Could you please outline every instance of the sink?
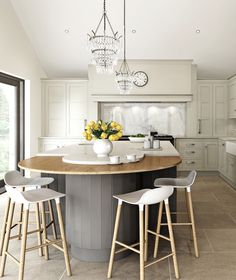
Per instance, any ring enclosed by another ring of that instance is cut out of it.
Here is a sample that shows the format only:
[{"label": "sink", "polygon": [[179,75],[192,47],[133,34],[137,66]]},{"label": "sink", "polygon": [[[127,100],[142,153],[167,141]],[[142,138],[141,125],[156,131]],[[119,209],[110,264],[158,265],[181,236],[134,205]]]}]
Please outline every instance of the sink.
[{"label": "sink", "polygon": [[235,156],[236,156],[236,141],[226,141],[226,152],[231,154]]}]

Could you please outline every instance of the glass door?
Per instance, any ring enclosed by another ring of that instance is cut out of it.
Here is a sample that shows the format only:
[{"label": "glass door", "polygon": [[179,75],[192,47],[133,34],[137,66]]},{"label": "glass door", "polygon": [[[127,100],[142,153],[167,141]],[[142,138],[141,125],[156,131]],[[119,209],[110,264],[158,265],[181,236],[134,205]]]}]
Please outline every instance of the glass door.
[{"label": "glass door", "polygon": [[3,190],[4,183],[3,181],[4,175],[7,171],[12,170],[16,170],[18,161],[23,158],[24,142],[24,135],[23,131],[24,123],[24,118],[23,81],[19,79],[0,73],[0,194]]}]

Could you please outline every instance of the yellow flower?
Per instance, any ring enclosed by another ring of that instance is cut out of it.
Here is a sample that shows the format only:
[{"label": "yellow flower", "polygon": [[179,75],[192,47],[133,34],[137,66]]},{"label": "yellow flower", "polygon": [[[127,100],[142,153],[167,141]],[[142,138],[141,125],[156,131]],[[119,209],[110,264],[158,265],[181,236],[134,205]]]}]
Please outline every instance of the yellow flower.
[{"label": "yellow flower", "polygon": [[94,121],[90,121],[89,124],[90,127],[92,127],[96,124],[95,123]]},{"label": "yellow flower", "polygon": [[85,131],[81,134],[85,137],[87,136],[87,135],[86,131]]},{"label": "yellow flower", "polygon": [[91,135],[92,134],[92,130],[91,129],[87,129],[86,132],[87,134]]},{"label": "yellow flower", "polygon": [[114,135],[110,135],[109,138],[110,141],[114,141]]},{"label": "yellow flower", "polygon": [[90,125],[86,125],[85,128],[86,130],[91,129]]},{"label": "yellow flower", "polygon": [[86,138],[86,140],[91,141],[92,140],[92,136],[91,135],[87,135]]},{"label": "yellow flower", "polygon": [[122,131],[119,131],[117,134],[117,135],[119,138],[122,137],[123,133],[122,135]]},{"label": "yellow flower", "polygon": [[103,132],[102,131],[101,137],[102,139],[106,139],[107,138],[107,134]]},{"label": "yellow flower", "polygon": [[99,129],[99,125],[97,124],[95,124],[93,128],[94,130],[98,130]]},{"label": "yellow flower", "polygon": [[106,124],[102,124],[101,127],[102,130],[105,131],[107,130],[107,125]]},{"label": "yellow flower", "polygon": [[117,123],[113,121],[114,122],[111,122],[110,126],[113,128],[115,128],[117,124]]},{"label": "yellow flower", "polygon": [[122,128],[122,126],[118,124],[117,124],[115,128],[116,128],[116,130],[120,131]]}]

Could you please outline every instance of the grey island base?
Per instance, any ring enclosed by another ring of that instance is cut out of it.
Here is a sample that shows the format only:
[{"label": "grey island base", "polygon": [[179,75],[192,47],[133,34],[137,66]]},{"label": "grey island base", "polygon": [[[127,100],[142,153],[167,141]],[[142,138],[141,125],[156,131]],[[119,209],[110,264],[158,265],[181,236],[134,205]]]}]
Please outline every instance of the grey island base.
[{"label": "grey island base", "polygon": [[[64,206],[67,238],[71,246],[72,256],[83,261],[102,262],[109,259],[117,202],[113,195],[130,192],[144,188],[153,188],[153,183],[156,178],[161,177],[176,177],[176,166],[182,161],[178,153],[169,141],[161,142],[162,151],[151,152],[138,162],[128,164],[112,165],[92,165],[74,164],[63,162],[63,156],[70,154],[78,154],[78,156],[92,152],[92,146],[84,145],[75,145],[52,151],[52,154],[34,157],[22,161],[18,164],[21,169],[39,172],[44,175],[56,178],[52,187],[61,192],[66,192],[66,202]],[[138,206],[123,205],[119,234],[119,241],[130,244],[138,242]],[[143,144],[127,143],[118,142],[114,144],[113,152],[118,155],[121,151],[125,154],[140,152]],[[158,210],[157,205],[150,208],[150,225],[151,229],[155,229]],[[173,211],[175,209],[175,193],[171,198],[170,205]],[[126,251],[125,254],[118,254],[119,258],[123,257],[130,252]]]},{"label": "grey island base", "polygon": [[[117,200],[113,198],[113,195],[135,191],[144,188],[153,188],[153,183],[156,178],[165,177],[176,177],[176,167],[156,171],[140,173],[104,175],[53,175],[55,182],[60,184],[65,182],[66,190],[66,209],[65,213],[67,239],[71,246],[71,250],[72,256],[82,261],[101,262],[105,262],[109,260],[110,250],[117,204]],[[119,241],[129,244],[138,242],[138,207],[127,205],[123,203],[119,231]],[[149,222],[150,228],[155,230],[158,211],[158,206],[154,205],[150,207],[150,213]],[[176,205],[176,194],[174,193],[170,200],[171,211],[175,211]],[[115,257],[121,258],[129,254],[130,250],[123,253],[119,254]],[[63,185],[60,186],[54,185],[55,189],[63,191]]]}]

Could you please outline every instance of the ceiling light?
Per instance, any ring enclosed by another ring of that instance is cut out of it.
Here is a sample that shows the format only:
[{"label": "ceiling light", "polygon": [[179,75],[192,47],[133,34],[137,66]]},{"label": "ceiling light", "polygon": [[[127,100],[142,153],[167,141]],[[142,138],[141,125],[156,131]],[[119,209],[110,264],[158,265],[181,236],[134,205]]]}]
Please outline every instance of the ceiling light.
[{"label": "ceiling light", "polygon": [[136,29],[132,29],[131,31],[132,33],[136,33]]},{"label": "ceiling light", "polygon": [[64,31],[67,35],[70,31],[70,29],[65,29]]},{"label": "ceiling light", "polygon": [[[113,72],[113,68],[117,63],[118,55],[120,48],[120,37],[118,36],[118,32],[114,32],[106,12],[106,0],[104,0],[103,10],[103,14],[95,31],[92,30],[92,35],[89,35],[89,48],[92,54],[92,61],[96,66],[97,72],[102,73],[106,72],[111,73]],[[98,35],[98,33],[101,28],[101,31]],[[106,28],[109,27],[109,30]],[[103,28],[99,27],[103,26]]]},{"label": "ceiling light", "polygon": [[129,68],[128,64],[126,60],[126,9],[125,0],[124,1],[124,56],[123,61],[118,72],[116,72],[116,81],[118,84],[119,89],[121,94],[128,94],[132,87],[133,86],[134,72],[131,72]]},{"label": "ceiling light", "polygon": [[199,33],[202,31],[200,29],[196,29],[196,33],[200,34]]}]

